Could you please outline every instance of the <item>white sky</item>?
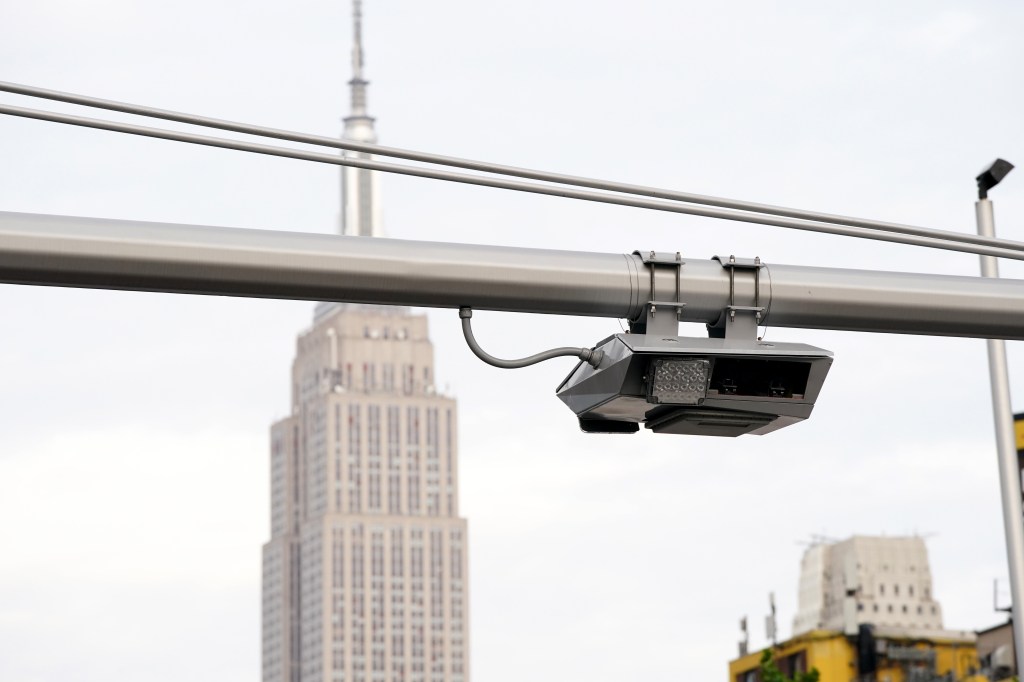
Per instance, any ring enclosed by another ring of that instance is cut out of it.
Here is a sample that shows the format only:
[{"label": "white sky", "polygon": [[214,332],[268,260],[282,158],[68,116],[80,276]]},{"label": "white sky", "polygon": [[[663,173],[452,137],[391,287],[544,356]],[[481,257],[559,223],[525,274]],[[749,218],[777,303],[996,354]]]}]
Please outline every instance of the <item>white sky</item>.
[{"label": "white sky", "polygon": [[[810,343],[835,351],[835,363],[812,420],[763,438],[585,437],[552,391],[573,364],[567,359],[512,373],[483,366],[464,348],[454,310],[430,312],[440,377],[460,399],[463,509],[471,527],[472,661],[475,680],[721,680],[736,648],[738,618],[750,615],[754,647],[763,645],[767,592],[775,591],[784,635],[794,613],[801,544],[811,534],[928,533],[935,587],[948,627],[970,629],[993,624],[992,579],[1006,572],[983,342],[972,340],[770,329],[769,338]],[[817,3],[514,2],[367,0],[365,35],[371,106],[383,143],[540,168],[973,232],[974,174],[997,155],[1024,164],[1021,128],[1024,6],[1008,2]],[[311,321],[311,303],[2,286],[0,304],[0,679],[31,680],[112,678],[253,680],[259,677],[260,544],[268,537],[268,426],[288,409],[288,376],[295,334]],[[9,2],[0,12],[0,79],[321,134],[337,134],[347,105],[350,24],[346,0],[126,2]],[[0,210],[322,232],[335,229],[339,199],[337,168],[6,118],[0,120]],[[386,227],[394,237],[614,252],[676,249],[693,258],[732,253],[782,263],[964,274],[978,271],[972,256],[580,203],[406,178],[384,179]],[[515,356],[566,343],[587,345],[619,329],[616,321],[480,313],[475,327],[487,350]],[[1024,172],[1018,171],[993,193],[1000,235],[1023,240]],[[1015,394],[1024,392],[1021,351],[1009,344]],[[73,111],[72,107],[1,95],[2,102]],[[1004,275],[1024,278],[1024,265],[1003,263]]]}]

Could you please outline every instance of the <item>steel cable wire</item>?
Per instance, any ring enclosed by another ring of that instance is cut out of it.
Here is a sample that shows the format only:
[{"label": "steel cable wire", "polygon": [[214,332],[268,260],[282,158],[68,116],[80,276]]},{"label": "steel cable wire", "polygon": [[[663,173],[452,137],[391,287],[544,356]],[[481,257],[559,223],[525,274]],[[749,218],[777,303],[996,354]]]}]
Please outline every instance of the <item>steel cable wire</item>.
[{"label": "steel cable wire", "polygon": [[[192,143],[442,180],[657,210],[883,241],[1024,260],[1013,252],[1024,253],[1024,243],[1008,240],[802,210],[515,167],[264,127],[0,81],[0,91],[253,135],[328,147],[544,181],[555,185],[545,185],[501,180],[478,175],[454,173],[363,159],[348,158],[210,137],[5,105],[0,105],[0,113],[11,115]],[[655,199],[630,199],[613,194],[557,188],[558,184],[591,188]],[[684,206],[688,203],[705,205],[712,208]]]}]

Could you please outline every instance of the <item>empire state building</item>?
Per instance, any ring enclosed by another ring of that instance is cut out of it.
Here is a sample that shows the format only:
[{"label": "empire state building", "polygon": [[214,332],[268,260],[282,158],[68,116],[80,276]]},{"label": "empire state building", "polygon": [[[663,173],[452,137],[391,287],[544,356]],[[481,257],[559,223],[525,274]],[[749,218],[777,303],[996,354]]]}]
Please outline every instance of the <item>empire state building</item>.
[{"label": "empire state building", "polygon": [[[433,350],[425,316],[400,308],[332,303],[318,304],[311,327],[299,335],[292,370],[291,414],[271,426],[271,538],[263,547],[262,614],[262,677],[265,682],[468,682],[469,678],[467,526],[458,509],[457,414],[455,400],[436,391]],[[382,235],[377,173],[345,167],[342,174],[342,234],[368,237]],[[364,78],[360,2],[355,0],[351,114],[345,118],[344,138],[375,143],[374,119],[367,114],[367,82]]]}]

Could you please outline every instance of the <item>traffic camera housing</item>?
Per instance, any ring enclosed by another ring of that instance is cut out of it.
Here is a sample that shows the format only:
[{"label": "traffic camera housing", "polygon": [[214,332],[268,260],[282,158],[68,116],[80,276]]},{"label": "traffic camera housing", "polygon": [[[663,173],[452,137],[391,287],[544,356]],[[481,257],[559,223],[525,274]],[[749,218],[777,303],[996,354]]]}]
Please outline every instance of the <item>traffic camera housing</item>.
[{"label": "traffic camera housing", "polygon": [[557,395],[578,417],[581,430],[596,433],[637,433],[641,424],[656,433],[718,436],[761,435],[809,418],[832,361],[832,352],[808,345],[727,338],[696,338],[651,334],[620,333],[603,340],[594,350],[604,352],[598,367],[581,361],[556,390]]}]

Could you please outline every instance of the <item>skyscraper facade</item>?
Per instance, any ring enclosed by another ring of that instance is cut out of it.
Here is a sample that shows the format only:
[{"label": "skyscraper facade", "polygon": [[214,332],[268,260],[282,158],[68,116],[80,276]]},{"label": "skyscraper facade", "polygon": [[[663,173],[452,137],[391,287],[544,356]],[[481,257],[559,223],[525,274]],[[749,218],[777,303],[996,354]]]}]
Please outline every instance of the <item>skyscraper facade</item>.
[{"label": "skyscraper facade", "polygon": [[[264,682],[466,682],[469,678],[467,528],[458,508],[457,414],[455,400],[436,391],[433,351],[425,317],[402,308],[326,303],[318,304],[311,328],[299,335],[292,371],[291,414],[271,427],[271,537],[263,549],[262,669]],[[342,178],[342,234],[381,236],[379,195],[375,173],[345,168]],[[356,0],[351,115],[345,119],[345,137],[375,142],[373,119],[366,114],[366,82],[363,78],[360,2]]]}]

